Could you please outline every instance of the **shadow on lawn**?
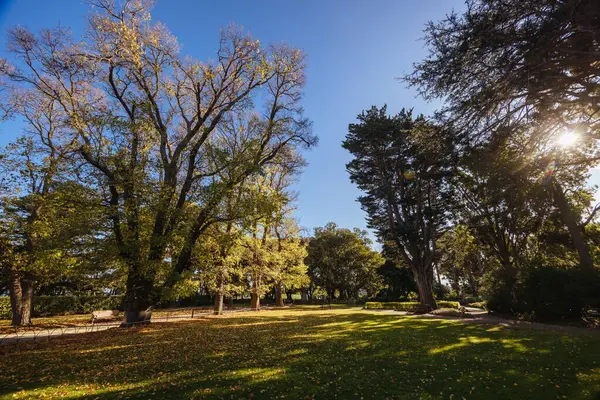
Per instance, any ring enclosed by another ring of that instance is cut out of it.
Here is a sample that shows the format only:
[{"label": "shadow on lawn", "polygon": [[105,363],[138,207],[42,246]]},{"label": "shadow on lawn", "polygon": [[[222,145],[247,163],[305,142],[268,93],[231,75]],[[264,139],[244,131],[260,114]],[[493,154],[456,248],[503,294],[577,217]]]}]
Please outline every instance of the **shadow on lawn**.
[{"label": "shadow on lawn", "polygon": [[160,398],[248,398],[252,394],[256,399],[287,398],[362,398],[366,399],[405,398],[486,398],[598,398],[600,391],[600,337],[561,336],[554,333],[521,331],[449,321],[362,313],[310,312],[288,313],[284,316],[268,313],[167,324],[158,324],[136,331],[117,330],[54,340],[48,343],[28,343],[8,350],[10,354],[3,357],[0,375],[0,395],[22,394],[26,398],[36,395],[32,390],[52,390],[51,395],[69,394],[71,398],[155,397]]}]

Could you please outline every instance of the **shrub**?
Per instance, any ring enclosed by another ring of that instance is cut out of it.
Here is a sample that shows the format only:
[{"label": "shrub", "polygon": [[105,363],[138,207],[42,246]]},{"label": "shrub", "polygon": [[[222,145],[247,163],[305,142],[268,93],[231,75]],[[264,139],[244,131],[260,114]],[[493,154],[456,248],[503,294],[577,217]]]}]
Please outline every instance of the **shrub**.
[{"label": "shrub", "polygon": [[487,310],[487,302],[483,301],[478,302],[468,303],[467,306],[477,308],[481,308]]},{"label": "shrub", "polygon": [[10,302],[10,298],[7,296],[0,296],[0,319],[11,319],[12,317]]},{"label": "shrub", "polygon": [[598,306],[600,302],[600,275],[591,276],[576,269],[562,269],[546,267],[531,270],[524,280],[520,297],[520,307],[523,314],[537,316],[544,318],[580,317],[583,308],[587,306]]},{"label": "shrub", "polygon": [[600,274],[586,273],[576,268],[565,269],[550,267],[531,267],[522,273],[519,279],[513,278],[510,283],[500,279],[491,292],[487,302],[488,309],[496,312],[515,315],[523,319],[532,320],[538,318],[549,320],[569,318],[580,318],[582,310],[586,307],[600,307]]},{"label": "shrub", "polygon": [[[418,309],[422,304],[418,302],[366,302],[364,306],[368,309],[391,309],[399,311],[414,311]],[[458,302],[444,301],[437,301],[438,307],[443,308],[448,308],[457,309],[461,306]]]},{"label": "shrub", "polygon": [[454,317],[467,318],[472,318],[472,315],[467,312],[464,308],[465,307],[460,307],[459,309],[451,308],[440,308],[431,312],[431,314],[435,315],[446,316]]}]

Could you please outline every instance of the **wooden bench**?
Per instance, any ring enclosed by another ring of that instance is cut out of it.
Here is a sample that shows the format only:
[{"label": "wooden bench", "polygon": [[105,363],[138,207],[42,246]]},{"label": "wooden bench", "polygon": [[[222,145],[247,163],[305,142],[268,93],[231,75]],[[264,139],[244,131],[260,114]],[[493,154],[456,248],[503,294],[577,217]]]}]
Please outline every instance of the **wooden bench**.
[{"label": "wooden bench", "polygon": [[91,322],[92,324],[97,321],[104,320],[113,320],[118,318],[119,316],[119,310],[99,310],[97,311],[93,311],[92,313]]}]

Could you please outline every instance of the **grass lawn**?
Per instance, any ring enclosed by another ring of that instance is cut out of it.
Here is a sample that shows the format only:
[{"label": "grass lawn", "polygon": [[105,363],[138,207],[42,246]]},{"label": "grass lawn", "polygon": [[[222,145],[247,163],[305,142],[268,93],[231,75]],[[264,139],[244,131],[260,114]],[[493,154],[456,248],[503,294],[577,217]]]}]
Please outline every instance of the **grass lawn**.
[{"label": "grass lawn", "polygon": [[446,320],[409,317],[352,309],[288,309],[280,311],[250,312],[197,320],[154,324],[142,329],[119,329],[42,341],[0,346],[0,398],[27,398],[50,397],[102,399],[109,398],[129,398],[322,399],[463,399],[600,399],[600,336],[591,334],[564,335],[554,332],[518,330]]}]

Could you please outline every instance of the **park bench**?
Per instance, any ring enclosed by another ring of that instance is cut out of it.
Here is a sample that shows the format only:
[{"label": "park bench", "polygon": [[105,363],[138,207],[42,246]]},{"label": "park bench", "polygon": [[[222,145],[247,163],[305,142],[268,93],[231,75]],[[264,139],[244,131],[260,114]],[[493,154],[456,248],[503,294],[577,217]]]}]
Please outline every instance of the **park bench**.
[{"label": "park bench", "polygon": [[118,318],[119,316],[119,310],[100,310],[96,311],[92,312],[91,322],[92,324],[96,322],[96,321],[107,320],[114,320]]}]

